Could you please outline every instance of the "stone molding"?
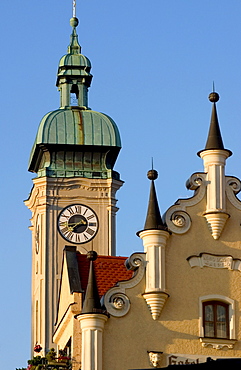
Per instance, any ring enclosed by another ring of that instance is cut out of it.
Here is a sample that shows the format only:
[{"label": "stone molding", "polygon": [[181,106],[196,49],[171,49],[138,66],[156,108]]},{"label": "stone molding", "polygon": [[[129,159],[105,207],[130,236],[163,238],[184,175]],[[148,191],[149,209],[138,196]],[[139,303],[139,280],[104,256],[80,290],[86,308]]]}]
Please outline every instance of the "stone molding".
[{"label": "stone molding", "polygon": [[151,313],[153,320],[157,320],[158,319],[165,304],[169,296],[170,295],[165,292],[157,291],[153,292],[148,292],[143,294],[143,297],[146,301],[148,307]]},{"label": "stone molding", "polygon": [[226,223],[226,222],[230,216],[228,213],[224,212],[208,212],[203,214],[206,220],[208,228],[214,240],[218,240],[223,230]]},{"label": "stone molding", "polygon": [[232,270],[241,271],[241,259],[235,259],[230,255],[217,255],[206,253],[200,253],[199,255],[193,256],[188,257],[187,260],[192,268],[195,267],[199,267],[201,268],[206,267],[220,269],[225,269]]},{"label": "stone molding", "polygon": [[200,342],[202,343],[202,347],[207,347],[211,346],[213,349],[220,350],[225,348],[223,347],[227,347],[229,349],[233,349],[234,345],[236,342],[236,340],[223,339],[215,338],[200,338]]},{"label": "stone molding", "polygon": [[[29,209],[33,208],[37,205],[37,201],[41,202],[41,198],[44,202],[48,201],[50,205],[56,203],[56,200],[62,198],[62,195],[58,192],[62,190],[67,191],[76,190],[74,189],[84,190],[88,192],[98,193],[99,198],[111,198],[112,202],[110,203],[116,202],[115,195],[118,189],[123,185],[123,181],[119,180],[111,179],[95,179],[75,178],[71,179],[57,178],[42,177],[33,179],[34,185],[28,198],[25,203]],[[68,199],[76,199],[76,196],[71,197],[68,193]],[[92,196],[96,197],[96,194]]]}]

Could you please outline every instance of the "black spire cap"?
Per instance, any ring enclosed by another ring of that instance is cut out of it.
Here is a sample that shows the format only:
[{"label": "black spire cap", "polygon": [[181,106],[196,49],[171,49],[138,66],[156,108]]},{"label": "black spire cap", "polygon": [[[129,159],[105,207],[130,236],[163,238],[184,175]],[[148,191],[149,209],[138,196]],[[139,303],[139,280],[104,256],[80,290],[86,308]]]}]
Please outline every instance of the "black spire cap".
[{"label": "black spire cap", "polygon": [[216,102],[218,102],[219,98],[219,94],[215,92],[213,92],[209,94],[209,99],[213,104],[211,118],[208,136],[205,148],[204,150],[198,152],[197,154],[200,155],[201,152],[205,150],[213,150],[217,149],[222,150],[227,150],[232,156],[232,152],[224,148],[223,142],[219,125],[217,111],[216,106]]},{"label": "black spire cap", "polygon": [[90,261],[90,264],[88,282],[83,308],[81,313],[83,314],[92,313],[103,313],[103,311],[101,308],[100,300],[98,292],[96,280],[95,276],[93,263],[97,258],[97,253],[94,251],[89,251],[87,254],[87,259],[91,260]]},{"label": "black spire cap", "polygon": [[[167,228],[163,223],[161,216],[157,198],[154,181],[155,180],[157,179],[158,175],[157,171],[152,169],[153,170],[148,171],[147,176],[149,180],[151,180],[150,192],[149,199],[147,214],[145,223],[144,228],[142,231],[147,230],[167,230]],[[136,233],[139,236],[140,231]]]},{"label": "black spire cap", "polygon": [[209,99],[213,104],[211,118],[209,131],[207,140],[205,148],[205,150],[214,149],[224,149],[221,133],[218,120],[216,105],[216,103],[219,99],[219,95],[214,92],[209,95]]}]

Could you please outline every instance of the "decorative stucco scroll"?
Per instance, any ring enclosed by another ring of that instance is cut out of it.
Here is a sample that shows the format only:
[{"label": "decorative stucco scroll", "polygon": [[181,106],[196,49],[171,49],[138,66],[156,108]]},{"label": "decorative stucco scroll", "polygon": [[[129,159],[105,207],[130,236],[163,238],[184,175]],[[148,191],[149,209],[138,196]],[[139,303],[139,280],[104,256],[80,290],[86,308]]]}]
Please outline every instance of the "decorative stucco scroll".
[{"label": "decorative stucco scroll", "polygon": [[118,285],[112,288],[107,291],[104,297],[104,304],[109,314],[116,317],[121,317],[127,314],[130,308],[130,301],[128,297],[125,293],[126,289],[135,287],[142,279],[144,275],[145,269],[145,253],[133,253],[126,261],[126,265],[127,269],[134,270],[134,276],[130,280],[118,282]]},{"label": "decorative stucco scroll", "polygon": [[172,228],[169,227],[169,224],[168,226],[171,230],[172,231],[178,234],[182,234],[186,232],[190,229],[191,225],[191,219],[187,212],[181,210],[177,210],[172,213],[170,217],[170,221],[172,222]]},{"label": "decorative stucco scroll", "polygon": [[226,177],[226,191],[227,197],[233,206],[238,209],[241,210],[241,202],[237,197],[236,195],[240,192],[241,188],[241,183],[239,179],[235,177]]},{"label": "decorative stucco scroll", "polygon": [[165,219],[168,229],[172,232],[178,234],[184,234],[190,229],[191,225],[191,219],[189,215],[186,211],[186,207],[192,206],[198,203],[202,200],[205,195],[206,189],[206,173],[195,173],[186,181],[186,187],[191,190],[194,190],[194,194],[193,197],[186,199],[179,199],[176,204],[170,207],[167,211],[165,215]]},{"label": "decorative stucco scroll", "polygon": [[188,261],[191,267],[202,267],[200,268],[207,267],[220,269],[224,269],[241,271],[241,260],[239,259],[235,259],[231,256],[225,255],[217,255],[206,253],[201,253],[200,255],[196,256],[191,256],[187,258]]}]

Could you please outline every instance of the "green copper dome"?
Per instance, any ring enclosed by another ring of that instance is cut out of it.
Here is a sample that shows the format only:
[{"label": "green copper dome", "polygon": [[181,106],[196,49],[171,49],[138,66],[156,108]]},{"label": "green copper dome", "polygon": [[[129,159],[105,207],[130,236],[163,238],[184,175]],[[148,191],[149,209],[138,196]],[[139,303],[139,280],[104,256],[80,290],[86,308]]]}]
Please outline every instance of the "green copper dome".
[{"label": "green copper dome", "polygon": [[[81,54],[76,55],[66,54],[60,59],[58,76],[79,75],[85,76],[89,76],[89,72],[91,68],[91,64],[88,58],[85,56]],[[78,66],[78,69],[74,68]]]},{"label": "green copper dome", "polygon": [[[90,110],[83,110],[78,106],[62,108],[48,113],[43,118],[40,123],[34,144],[30,155],[29,168],[30,171],[38,173],[38,176],[63,177],[81,176],[86,177],[93,177],[93,172],[98,177],[112,177],[112,172],[106,170],[112,170],[122,144],[121,143],[119,131],[114,121],[108,115]],[[81,152],[82,162],[76,161]],[[71,159],[66,159],[66,152]],[[87,161],[89,162],[86,168]]]},{"label": "green copper dome", "polygon": [[120,135],[117,127],[114,121],[105,114],[90,110],[82,110],[77,106],[75,107],[70,107],[56,110],[46,114],[41,121],[38,130],[34,146],[41,144],[77,145],[114,146],[121,147]]},{"label": "green copper dome", "polygon": [[38,177],[46,176],[53,177],[59,177],[118,178],[119,174],[112,170],[121,147],[120,135],[117,127],[114,121],[107,115],[91,110],[88,106],[88,89],[91,83],[92,77],[90,73],[91,68],[91,64],[88,58],[81,54],[81,48],[78,42],[78,37],[76,32],[76,28],[78,24],[78,19],[74,17],[69,21],[73,28],[67,53],[60,60],[58,68],[57,80],[56,84],[60,92],[60,108],[51,112],[46,114],[41,120],[30,156],[29,167],[29,171],[36,172]]}]

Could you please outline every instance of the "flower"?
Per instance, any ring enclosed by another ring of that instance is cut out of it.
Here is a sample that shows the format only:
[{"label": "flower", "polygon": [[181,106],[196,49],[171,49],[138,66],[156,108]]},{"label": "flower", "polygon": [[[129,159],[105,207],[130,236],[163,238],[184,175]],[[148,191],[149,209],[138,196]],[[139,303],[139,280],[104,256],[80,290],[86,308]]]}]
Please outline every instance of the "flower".
[{"label": "flower", "polygon": [[34,351],[38,353],[42,350],[42,347],[36,343],[36,345],[34,347]]}]

